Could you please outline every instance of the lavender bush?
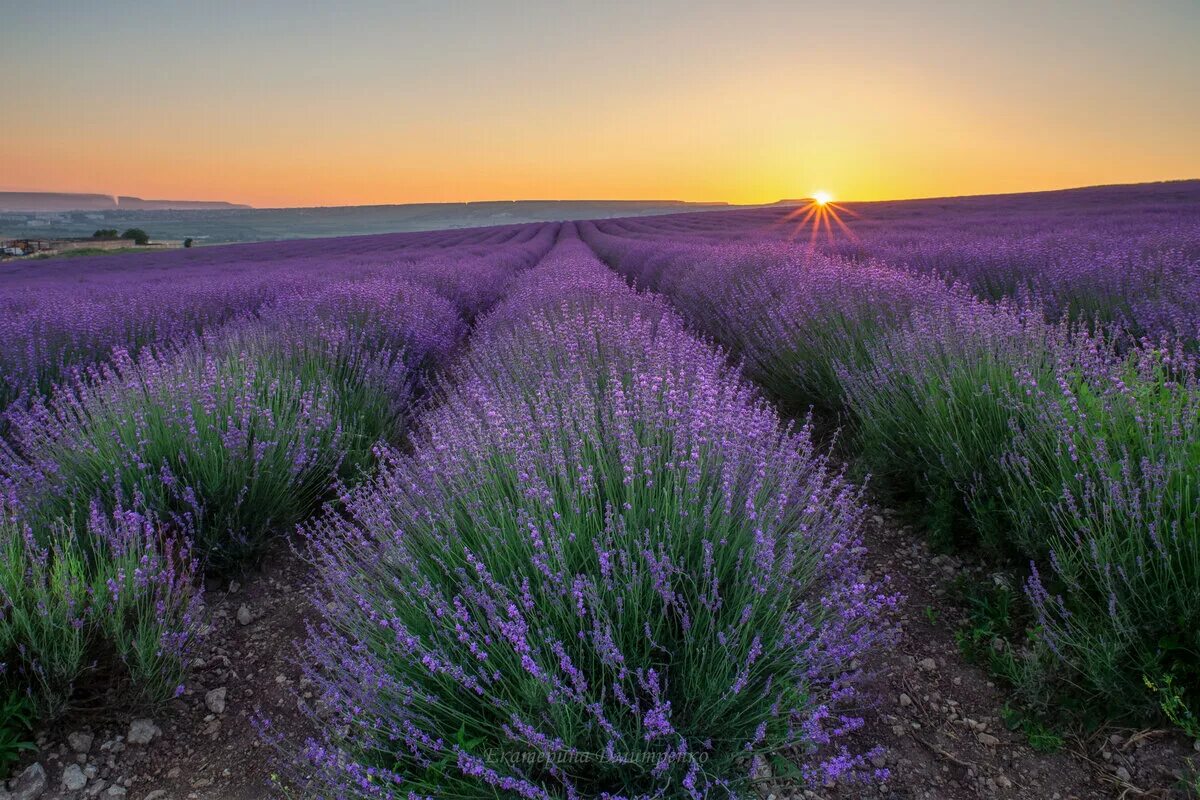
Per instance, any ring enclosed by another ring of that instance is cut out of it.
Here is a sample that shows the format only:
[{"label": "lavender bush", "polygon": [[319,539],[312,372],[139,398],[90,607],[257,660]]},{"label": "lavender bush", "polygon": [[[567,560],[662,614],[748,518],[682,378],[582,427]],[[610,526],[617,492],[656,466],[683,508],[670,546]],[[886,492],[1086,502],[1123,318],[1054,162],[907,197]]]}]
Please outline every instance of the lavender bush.
[{"label": "lavender bush", "polygon": [[1149,348],[1101,363],[1089,372],[1059,370],[1055,375],[1061,391],[1040,402],[1038,424],[1019,435],[1009,456],[1008,488],[1018,509],[1047,509],[1053,516],[1045,570],[1033,569],[1026,588],[1038,621],[1040,637],[1054,657],[1055,666],[1069,668],[1068,683],[1088,701],[1144,718],[1164,701],[1153,691],[1157,685],[1174,687],[1176,703],[1194,717],[1200,710],[1200,601],[1194,588],[1200,584],[1200,387],[1195,359],[1176,351]]},{"label": "lavender bush", "polygon": [[962,297],[958,304],[915,316],[875,342],[864,361],[840,366],[847,402],[856,422],[854,446],[859,460],[884,488],[919,510],[929,531],[944,542],[988,546],[995,555],[1033,557],[1046,556],[1049,515],[1045,507],[1034,503],[1018,509],[1007,492],[1005,454],[1012,449],[1015,434],[1034,421],[1034,399],[1056,389],[1052,380],[1056,361],[1073,353],[1065,327],[1046,324],[1038,311],[999,307]]},{"label": "lavender bush", "polygon": [[290,527],[318,508],[336,481],[356,481],[373,461],[372,448],[381,440],[396,441],[424,366],[450,352],[463,326],[450,304],[432,292],[390,281],[330,286],[275,302],[262,314],[262,321],[235,326],[203,341],[175,350],[145,349],[136,360],[118,351],[112,363],[89,369],[78,381],[60,386],[47,401],[36,397],[29,408],[10,411],[12,445],[4,469],[20,485],[31,514],[42,521],[65,517],[92,502],[146,508],[188,534],[208,567],[235,569],[256,553],[270,533]]},{"label": "lavender bush", "polygon": [[841,410],[844,400],[837,364],[863,362],[869,345],[915,310],[950,305],[958,298],[940,282],[873,263],[854,264],[811,251],[774,245],[698,244],[657,248],[601,233],[595,226],[583,226],[584,236],[600,255],[639,284],[665,293],[697,328],[717,338],[745,361],[749,373],[786,407],[801,413],[812,405],[833,413]]},{"label": "lavender bush", "polygon": [[112,365],[95,369],[88,380],[58,390],[48,402],[38,401],[29,412],[13,415],[14,448],[6,468],[20,487],[30,514],[41,522],[68,516],[90,502],[115,503],[151,510],[192,538],[202,556],[216,568],[233,568],[254,553],[271,531],[294,524],[318,506],[345,464],[362,463],[374,443],[361,436],[355,419],[340,419],[338,397],[318,368],[298,375],[282,357],[238,349],[215,354],[189,350],[179,354],[146,352],[138,359],[119,358]]},{"label": "lavender bush", "polygon": [[321,615],[306,648],[310,677],[320,686],[327,737],[310,743],[302,759],[321,796],[620,797],[742,795],[755,757],[793,751],[810,779],[867,771],[861,760],[830,743],[862,722],[842,709],[856,698],[853,664],[881,635],[876,613],[891,600],[858,580],[859,495],[814,450],[809,427],[790,434],[717,354],[686,333],[658,302],[612,293],[608,302],[560,301],[532,287],[592,272],[603,285],[602,268],[569,236],[515,291],[530,303],[518,328],[514,305],[496,310],[454,374],[454,387],[424,419],[412,455],[397,456],[376,482],[350,497],[346,513],[308,527],[311,555],[322,576]]},{"label": "lavender bush", "polygon": [[153,707],[175,696],[183,675],[189,649],[199,626],[199,592],[194,586],[195,564],[185,543],[165,536],[151,518],[119,509],[109,515],[93,506],[83,536],[70,524],[54,523],[37,530],[20,521],[6,502],[0,521],[0,695],[11,692],[26,698],[38,718],[56,717],[78,704],[94,708],[121,702]]}]

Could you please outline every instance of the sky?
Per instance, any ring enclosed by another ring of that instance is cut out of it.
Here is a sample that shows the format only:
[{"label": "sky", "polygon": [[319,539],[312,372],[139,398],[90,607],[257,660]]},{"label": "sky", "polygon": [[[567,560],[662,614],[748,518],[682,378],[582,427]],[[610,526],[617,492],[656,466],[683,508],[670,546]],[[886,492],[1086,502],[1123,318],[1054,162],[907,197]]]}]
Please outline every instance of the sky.
[{"label": "sky", "polygon": [[229,200],[263,207],[522,199],[664,199],[758,203],[828,191],[838,201],[974,194],[1200,177],[1200,2],[1193,0],[1010,2],[674,2],[572,2],[303,2],[299,0],[90,0],[0,0],[0,190],[83,191],[167,199]]}]

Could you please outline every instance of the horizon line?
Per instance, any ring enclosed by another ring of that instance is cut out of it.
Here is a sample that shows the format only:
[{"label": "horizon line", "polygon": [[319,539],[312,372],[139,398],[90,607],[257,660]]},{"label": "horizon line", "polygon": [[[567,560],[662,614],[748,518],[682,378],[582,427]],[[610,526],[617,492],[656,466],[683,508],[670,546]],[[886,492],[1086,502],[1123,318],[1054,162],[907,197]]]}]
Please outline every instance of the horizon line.
[{"label": "horizon line", "polygon": [[[236,207],[226,210],[252,210],[259,211],[315,209],[363,208],[397,206],[442,205],[465,205],[499,203],[652,203],[688,205],[715,205],[739,208],[749,208],[810,201],[811,196],[781,198],[761,202],[739,203],[723,200],[685,200],[662,198],[500,198],[465,200],[347,203],[323,205],[277,205],[257,206],[236,200],[184,198],[161,198],[103,192],[32,189],[16,189],[0,187],[0,193],[63,195],[74,195],[112,198],[116,207],[112,210],[164,210],[160,209],[121,209],[117,202],[118,198],[130,198],[146,202],[223,203]],[[923,195],[862,200],[833,198],[839,204],[858,204],[1012,196],[1061,192],[1106,188],[1195,182],[1200,180],[1198,176],[1140,181],[1063,186],[1003,192],[984,192],[949,195]],[[98,209],[63,209],[53,212],[11,210],[2,213],[65,213],[73,211],[94,211]]]}]

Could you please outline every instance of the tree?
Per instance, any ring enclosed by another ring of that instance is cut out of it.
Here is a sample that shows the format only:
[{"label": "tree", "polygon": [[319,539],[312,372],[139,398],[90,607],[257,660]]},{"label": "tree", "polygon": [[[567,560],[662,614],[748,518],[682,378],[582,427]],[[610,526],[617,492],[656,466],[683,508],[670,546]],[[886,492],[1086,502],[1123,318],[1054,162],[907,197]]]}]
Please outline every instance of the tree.
[{"label": "tree", "polygon": [[147,245],[150,241],[148,234],[143,230],[139,228],[130,228],[123,232],[119,238],[133,240],[136,245]]},{"label": "tree", "polygon": [[191,248],[193,245],[193,238],[188,237],[183,240],[183,248]]},{"label": "tree", "polygon": [[98,229],[92,234],[93,238],[100,239],[118,239],[118,229]]}]

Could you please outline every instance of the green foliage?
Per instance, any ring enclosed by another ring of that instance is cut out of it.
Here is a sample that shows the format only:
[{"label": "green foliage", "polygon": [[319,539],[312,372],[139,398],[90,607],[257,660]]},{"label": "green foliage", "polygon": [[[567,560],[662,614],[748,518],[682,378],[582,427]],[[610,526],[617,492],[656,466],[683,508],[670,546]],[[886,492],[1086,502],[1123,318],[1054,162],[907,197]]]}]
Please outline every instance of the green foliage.
[{"label": "green foliage", "polygon": [[1031,748],[1037,752],[1048,753],[1056,752],[1064,746],[1064,736],[1043,720],[1016,708],[1007,703],[1000,709],[1000,715],[1004,723],[1009,730],[1020,731],[1025,737]]},{"label": "green foliage", "polygon": [[1167,719],[1191,739],[1200,741],[1200,719],[1184,699],[1184,691],[1177,683],[1174,676],[1167,674],[1156,680],[1144,677],[1144,684],[1151,693],[1158,698],[1161,710]]},{"label": "green foliage", "polygon": [[1032,516],[1039,507],[1051,514],[1043,544],[1050,564],[1031,584],[1031,594],[1045,637],[1058,656],[1055,668],[1062,680],[1089,706],[1104,706],[1114,715],[1149,721],[1161,705],[1146,689],[1142,677],[1170,676],[1195,713],[1200,690],[1200,532],[1200,396],[1194,372],[1190,377],[1166,366],[1164,355],[1140,350],[1096,380],[1061,372],[1058,379],[1067,387],[1043,411],[1044,417],[1016,440],[1013,460],[1025,468],[1010,472],[1005,490],[1016,514]]},{"label": "green foliage", "polygon": [[957,583],[957,591],[967,610],[967,623],[955,632],[955,641],[965,657],[986,667],[992,675],[1011,683],[1019,681],[1023,672],[1010,642],[1020,639],[1024,631],[1023,619],[1018,615],[1024,611],[1021,605],[1021,596],[1004,581],[980,585],[961,578]]},{"label": "green foliage", "polygon": [[192,237],[188,237],[183,240],[182,246],[185,248],[192,248],[194,241]]},{"label": "green foliage", "polygon": [[148,233],[142,229],[138,228],[131,228],[126,230],[121,234],[120,238],[124,239],[133,240],[136,244],[142,246],[147,245],[151,242]]},{"label": "green foliage", "polygon": [[151,356],[118,367],[112,377],[59,407],[59,419],[67,426],[63,435],[43,440],[36,456],[54,476],[53,490],[42,494],[37,510],[40,519],[71,517],[82,523],[78,509],[97,498],[110,507],[115,502],[146,509],[190,533],[200,554],[214,570],[240,570],[273,532],[291,527],[319,508],[337,479],[353,480],[372,462],[371,448],[381,437],[393,435],[398,424],[387,397],[378,388],[356,381],[352,363],[328,359],[313,351],[295,353],[264,340],[246,343],[253,349],[227,347],[214,354],[194,350],[162,358]]},{"label": "green foliage", "polygon": [[111,520],[93,517],[82,534],[69,524],[57,523],[36,531],[8,516],[0,525],[0,665],[0,697],[19,706],[18,718],[27,729],[30,720],[58,717],[79,700],[94,708],[112,702],[154,707],[173,697],[182,677],[186,652],[197,624],[198,602],[192,583],[192,567],[187,550],[157,536],[156,528],[139,515],[118,514]]},{"label": "green foliage", "polygon": [[34,723],[33,703],[30,698],[19,689],[5,689],[0,686],[0,785],[19,760],[22,753],[35,750],[36,746],[32,739],[32,731]]},{"label": "green foliage", "polygon": [[119,234],[117,229],[98,229],[92,234],[92,238],[101,239],[118,239]]},{"label": "green foliage", "polygon": [[856,417],[856,435],[861,464],[886,488],[915,512],[937,543],[984,547],[995,555],[1006,556],[1023,547],[1012,539],[1030,527],[1028,519],[1019,527],[1012,524],[1009,508],[999,491],[1005,484],[1002,456],[1012,447],[1014,409],[1008,398],[1023,395],[1011,363],[984,345],[951,349],[931,347],[918,355],[905,341],[881,339],[874,357],[899,367],[884,374],[866,373],[867,377],[857,380],[852,402]]}]

